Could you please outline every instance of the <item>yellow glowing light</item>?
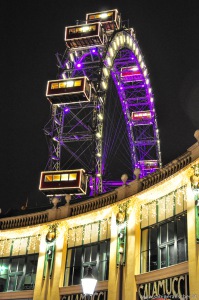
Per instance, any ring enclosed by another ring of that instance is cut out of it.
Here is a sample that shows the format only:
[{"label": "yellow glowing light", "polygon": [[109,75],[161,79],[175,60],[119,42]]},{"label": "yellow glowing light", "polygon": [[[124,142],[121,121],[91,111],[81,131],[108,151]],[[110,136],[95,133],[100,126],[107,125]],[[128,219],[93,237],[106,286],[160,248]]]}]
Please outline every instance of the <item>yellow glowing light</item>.
[{"label": "yellow glowing light", "polygon": [[100,13],[100,18],[104,19],[108,17],[108,14],[106,13],[102,13],[101,15]]},{"label": "yellow glowing light", "polygon": [[110,57],[107,57],[107,63],[110,67],[112,63],[112,62]]},{"label": "yellow glowing light", "polygon": [[82,31],[85,32],[89,31],[89,27],[87,25],[86,27],[82,27]]},{"label": "yellow glowing light", "polygon": [[111,47],[109,47],[109,52],[111,57],[115,56],[114,55],[113,48]]},{"label": "yellow glowing light", "polygon": [[129,44],[130,40],[129,36],[126,37],[127,44]]},{"label": "yellow glowing light", "polygon": [[107,68],[103,68],[103,72],[105,77],[108,77],[109,75],[108,69]]},{"label": "yellow glowing light", "polygon": [[73,53],[70,53],[69,57],[70,55],[70,59],[73,63],[74,59]]},{"label": "yellow glowing light", "polygon": [[67,83],[67,87],[73,87],[74,81],[67,81],[66,85]]},{"label": "yellow glowing light", "polygon": [[115,41],[114,40],[113,45],[114,50],[117,50],[117,45]]},{"label": "yellow glowing light", "polygon": [[145,69],[143,73],[145,77],[147,74],[147,69]]},{"label": "yellow glowing light", "polygon": [[101,113],[99,114],[98,115],[99,120],[103,120],[103,116]]},{"label": "yellow glowing light", "polygon": [[120,37],[120,41],[122,45],[124,42],[123,36],[121,34]]},{"label": "yellow glowing light", "polygon": [[107,83],[104,81],[102,81],[102,87],[103,89],[107,89]]}]

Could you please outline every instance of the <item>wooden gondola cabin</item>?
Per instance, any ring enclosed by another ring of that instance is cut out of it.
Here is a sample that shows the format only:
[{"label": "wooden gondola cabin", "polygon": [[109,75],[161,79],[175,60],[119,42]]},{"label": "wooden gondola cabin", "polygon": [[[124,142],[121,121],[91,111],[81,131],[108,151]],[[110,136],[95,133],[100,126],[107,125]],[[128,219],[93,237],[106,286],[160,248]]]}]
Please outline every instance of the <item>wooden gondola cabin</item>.
[{"label": "wooden gondola cabin", "polygon": [[94,22],[101,22],[101,23],[106,31],[111,31],[116,30],[120,28],[121,19],[117,9],[115,9],[113,10],[106,11],[100,12],[90,13],[86,15],[86,23],[89,24],[93,23]]},{"label": "wooden gondola cabin", "polygon": [[96,23],[71,26],[65,28],[65,41],[68,48],[77,48],[101,45],[105,44],[104,43],[104,31],[100,22],[96,22]]},{"label": "wooden gondola cabin", "polygon": [[91,98],[91,84],[87,77],[80,77],[78,78],[74,78],[64,79],[54,80],[48,81],[47,85],[46,94],[47,99],[52,103],[50,104],[65,104],[74,103],[85,102],[89,102]]},{"label": "wooden gondola cabin", "polygon": [[67,170],[51,171],[47,171],[41,172],[39,190],[40,190],[45,194],[48,196],[59,195],[73,194],[80,195],[85,195],[87,191],[87,175],[85,174],[85,170],[81,169],[77,169],[73,170]]}]

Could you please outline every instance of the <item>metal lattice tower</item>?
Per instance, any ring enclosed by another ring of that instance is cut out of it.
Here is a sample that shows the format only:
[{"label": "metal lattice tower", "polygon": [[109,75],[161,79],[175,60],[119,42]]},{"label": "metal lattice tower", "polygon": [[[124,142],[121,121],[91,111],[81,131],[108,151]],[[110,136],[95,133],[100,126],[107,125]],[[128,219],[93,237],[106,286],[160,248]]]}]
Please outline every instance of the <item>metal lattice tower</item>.
[{"label": "metal lattice tower", "polygon": [[[120,23],[119,26],[112,26],[110,31],[106,26],[102,26],[102,34],[103,38],[102,42],[96,44],[89,38],[81,40],[81,38],[74,42],[70,40],[70,43],[66,41],[67,46],[64,55],[56,55],[59,66],[58,80],[79,78],[87,76],[92,86],[92,95],[89,102],[84,102],[78,101],[67,103],[59,102],[61,103],[51,104],[51,119],[45,127],[44,131],[48,138],[49,144],[49,157],[47,169],[52,170],[70,169],[80,167],[85,169],[89,176],[90,180],[90,186],[94,194],[104,192],[103,185],[103,142],[104,106],[105,106],[109,80],[112,78],[117,88],[117,92],[120,99],[128,133],[132,164],[132,169],[136,168],[140,168],[142,177],[152,172],[161,167],[161,161],[160,144],[154,103],[154,99],[147,69],[133,29],[129,28],[121,28]],[[81,24],[82,28],[86,28],[87,24]]]}]

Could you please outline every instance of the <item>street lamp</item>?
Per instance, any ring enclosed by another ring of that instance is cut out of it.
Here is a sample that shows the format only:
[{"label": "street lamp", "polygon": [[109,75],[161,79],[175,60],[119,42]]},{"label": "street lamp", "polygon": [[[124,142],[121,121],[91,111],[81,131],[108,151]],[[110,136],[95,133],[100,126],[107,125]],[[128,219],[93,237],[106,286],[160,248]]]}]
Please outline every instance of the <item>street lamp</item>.
[{"label": "street lamp", "polygon": [[83,279],[81,279],[82,288],[83,290],[83,294],[92,296],[94,292],[97,281],[92,274],[92,267],[89,266],[87,272],[87,273]]}]

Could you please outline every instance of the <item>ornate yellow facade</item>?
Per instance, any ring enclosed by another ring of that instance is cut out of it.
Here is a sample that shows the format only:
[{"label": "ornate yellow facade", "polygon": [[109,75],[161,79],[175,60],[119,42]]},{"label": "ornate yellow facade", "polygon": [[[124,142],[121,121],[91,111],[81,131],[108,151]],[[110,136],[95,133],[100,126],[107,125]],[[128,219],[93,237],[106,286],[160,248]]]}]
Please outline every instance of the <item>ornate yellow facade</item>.
[{"label": "ornate yellow facade", "polygon": [[[0,235],[0,290],[0,299],[69,300],[75,300],[86,299],[82,293],[81,284],[76,284],[90,263],[96,271],[98,282],[92,300],[129,300],[163,298],[191,299],[199,297],[199,254],[198,233],[199,229],[198,216],[199,211],[198,204],[197,167],[199,163],[199,146],[198,142],[183,155],[164,167],[159,171],[141,179],[137,178],[128,185],[124,185],[113,192],[96,197],[86,201],[74,204],[70,203],[41,212],[0,219],[1,228]],[[80,260],[79,264],[71,262],[75,258]],[[86,251],[88,251],[90,259],[81,259],[86,257]],[[193,183],[192,176],[196,176]]]}]

